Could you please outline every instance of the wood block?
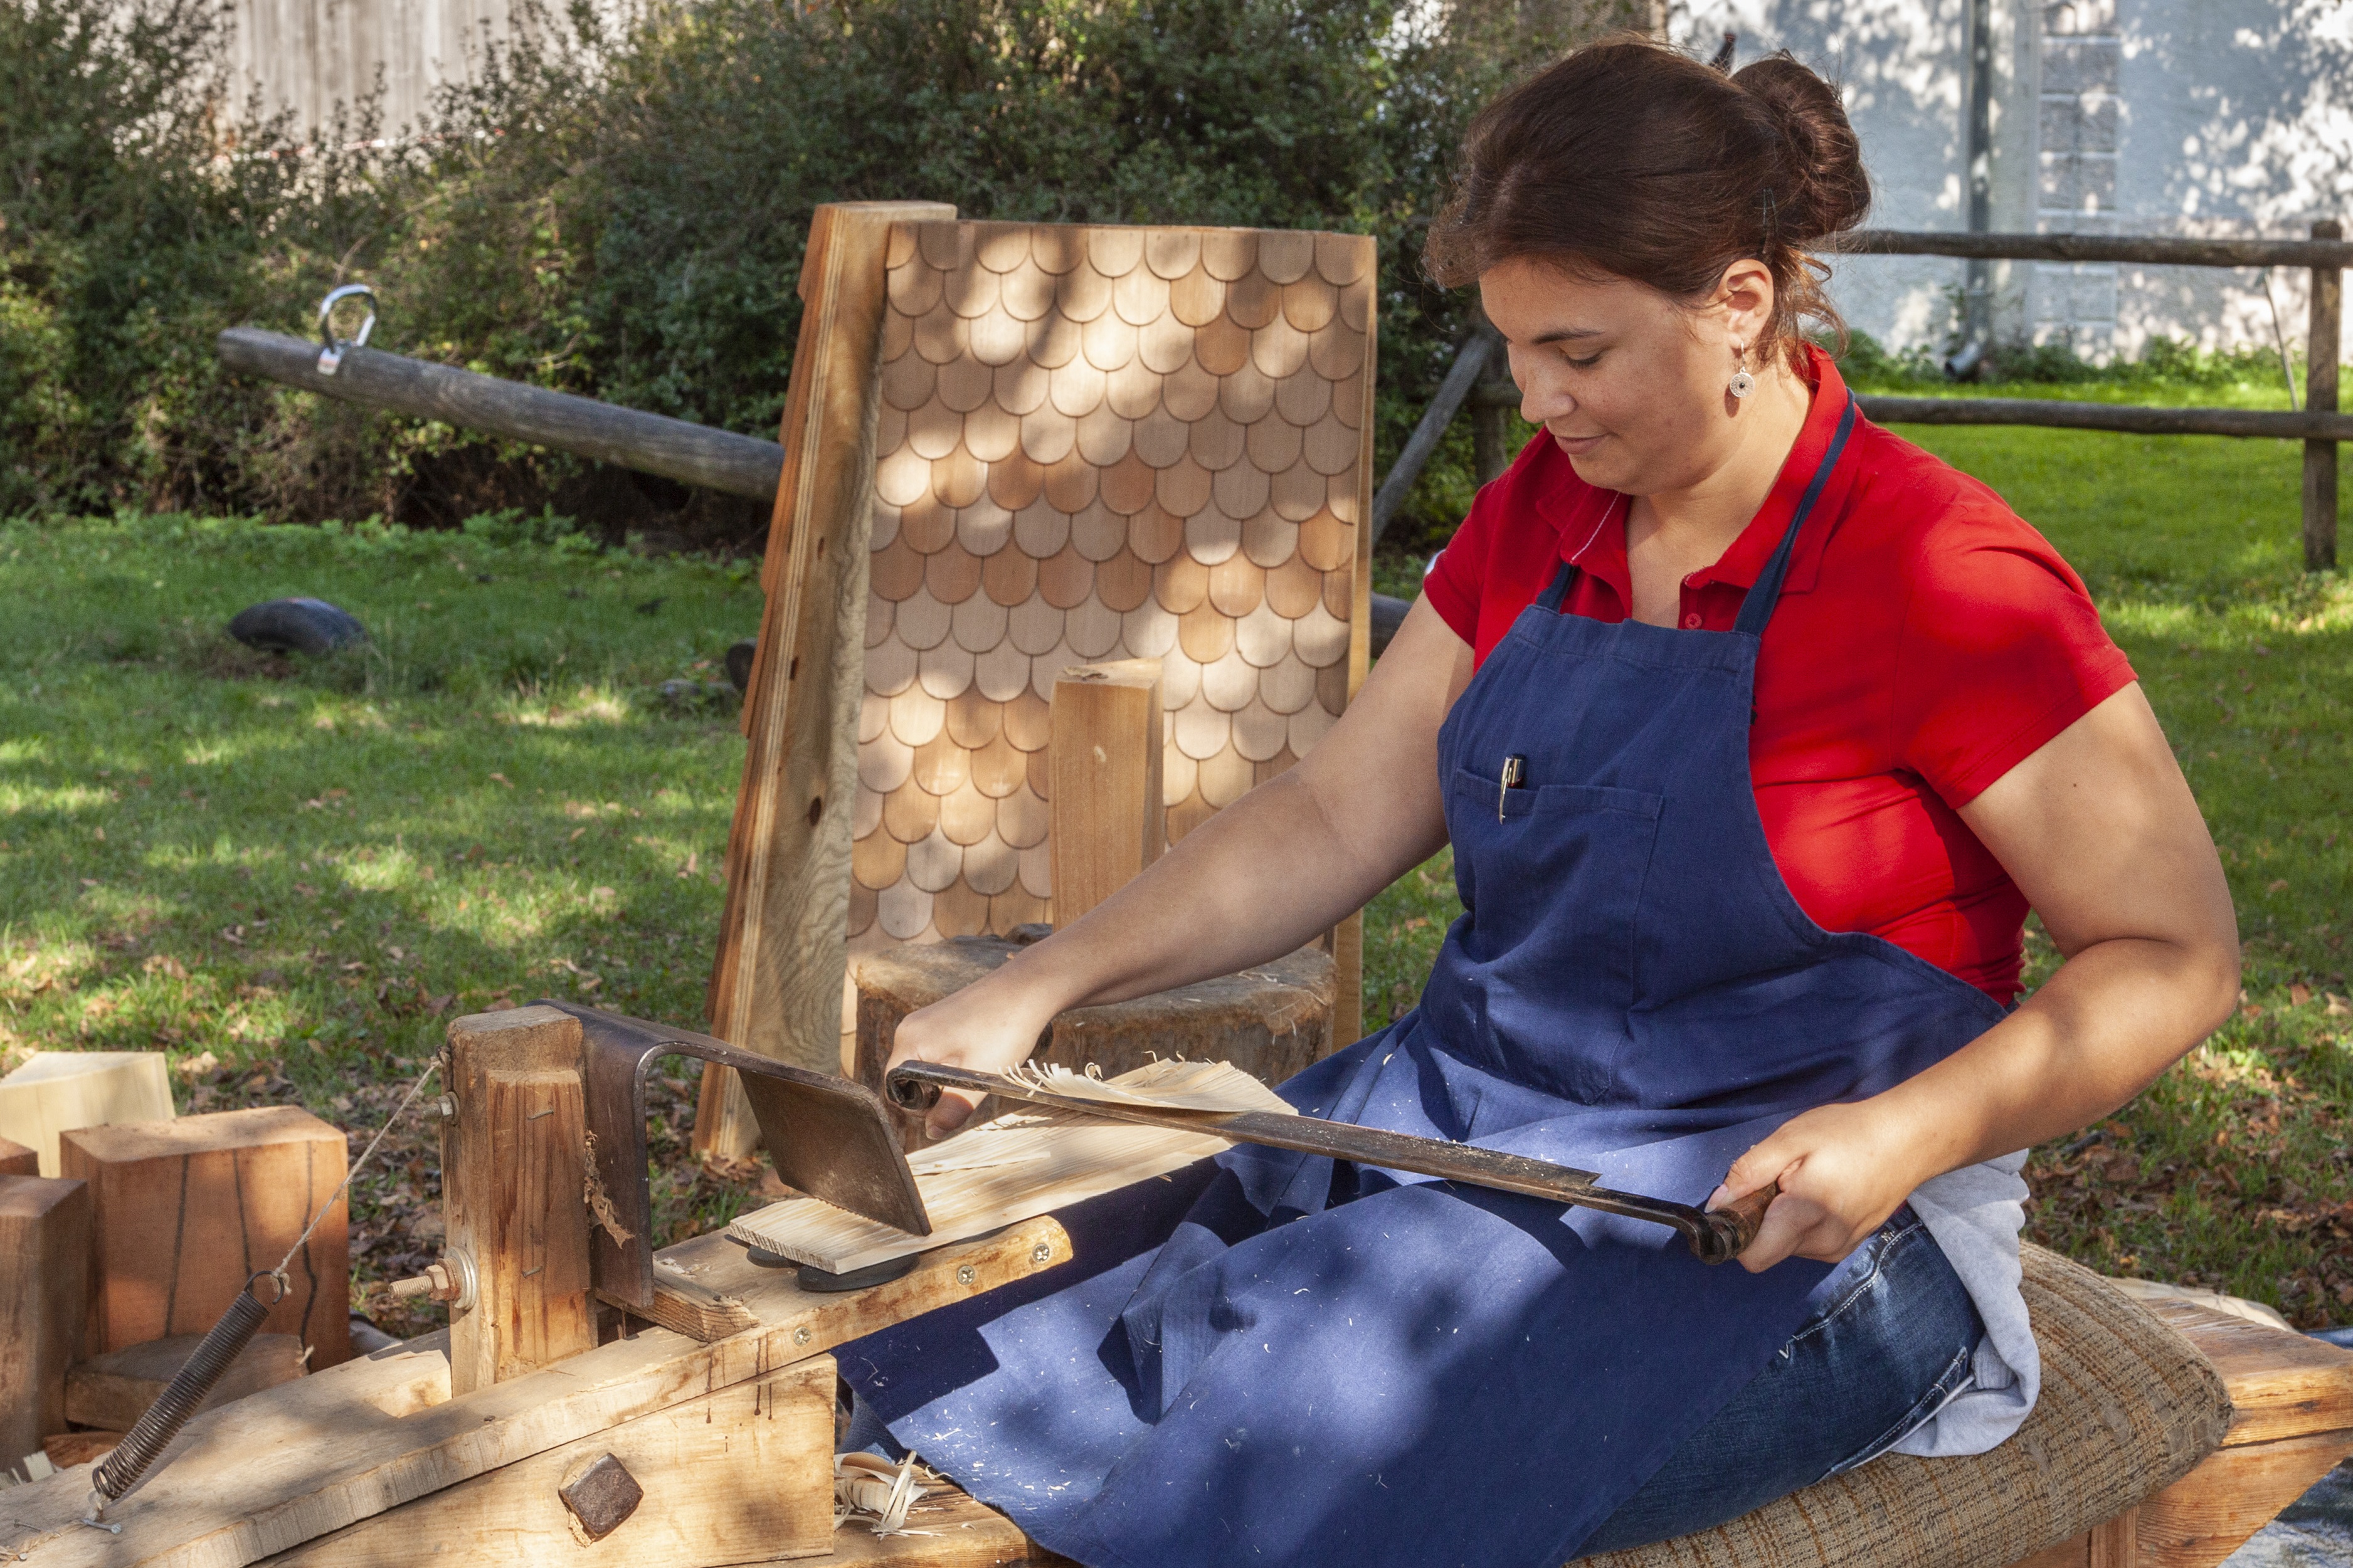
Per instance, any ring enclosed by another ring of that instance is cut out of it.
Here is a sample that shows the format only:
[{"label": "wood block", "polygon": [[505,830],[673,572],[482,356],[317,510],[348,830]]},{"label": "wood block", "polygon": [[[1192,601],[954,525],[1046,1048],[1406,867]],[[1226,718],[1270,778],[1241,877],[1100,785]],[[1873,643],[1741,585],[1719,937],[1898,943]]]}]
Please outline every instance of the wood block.
[{"label": "wood block", "polygon": [[1055,924],[1068,926],[1098,905],[1158,858],[1165,845],[1166,813],[1162,789],[1161,663],[1157,658],[1137,658],[1070,667],[1054,682],[1050,710],[1049,829]]},{"label": "wood block", "polygon": [[[832,1356],[819,1355],[782,1370],[615,1426],[406,1503],[266,1560],[274,1568],[505,1568],[539,1562],[626,1564],[629,1568],[697,1568],[825,1555],[833,1542],[831,1468],[836,1371]],[[609,1455],[642,1491],[642,1499],[607,1533],[593,1539],[559,1496],[563,1488]]]},{"label": "wood block", "polygon": [[91,1217],[90,1194],[82,1181],[10,1174],[0,1178],[0,1468],[40,1449],[42,1437],[64,1428],[66,1373],[80,1352],[84,1331]]},{"label": "wood block", "polygon": [[37,1052],[0,1081],[0,1136],[36,1150],[42,1175],[55,1177],[65,1173],[60,1163],[59,1134],[71,1129],[169,1119],[175,1114],[162,1052]]},{"label": "wood block", "polygon": [[707,1345],[657,1328],[612,1342],[553,1368],[452,1397],[446,1333],[437,1333],[252,1395],[191,1421],[172,1462],[147,1478],[117,1537],[81,1528],[88,1478],[69,1474],[11,1491],[0,1514],[0,1563],[36,1542],[37,1568],[237,1568],[468,1479],[799,1363],[916,1315],[999,1288],[1071,1259],[1071,1239],[1057,1221],[1046,1216],[924,1256],[907,1277],[863,1290],[834,1294],[802,1291],[793,1270],[759,1269],[721,1235],[704,1236],[661,1252],[691,1279],[744,1300],[760,1327]]},{"label": "wood block", "polygon": [[448,1029],[453,1061],[448,1079],[459,1115],[443,1123],[444,1198],[448,1248],[471,1258],[478,1283],[474,1304],[451,1310],[452,1388],[461,1394],[596,1347],[596,1310],[591,1300],[581,1028],[578,1019],[552,1007],[534,1006],[459,1017]]},{"label": "wood block", "polygon": [[[899,223],[955,217],[954,206],[936,203],[837,203],[816,207],[797,284],[804,309],[778,439],[786,450],[763,568],[764,612],[742,713],[747,750],[729,837],[726,899],[706,1002],[710,1033],[744,1049],[817,1071],[839,1070],[839,1005],[847,955],[851,816],[857,788],[857,716],[862,698],[879,403],[878,364],[891,236]],[[732,1068],[705,1067],[692,1141],[697,1154],[748,1155],[757,1145],[757,1126]]]},{"label": "wood block", "polygon": [[[93,1217],[88,1354],[99,1355],[162,1338],[208,1331],[254,1272],[273,1269],[344,1177],[347,1147],[343,1132],[300,1107],[278,1106],[67,1131],[61,1138],[61,1163],[68,1173],[90,1183]],[[265,1320],[262,1332],[294,1335],[310,1348],[313,1371],[349,1358],[347,1204],[339,1198],[289,1268],[291,1288]]]},{"label": "wood block", "polygon": [[[1335,965],[1329,954],[1308,947],[1271,964],[1118,1004],[1071,1010],[1055,1019],[1034,1058],[1082,1070],[1092,1063],[1110,1077],[1171,1058],[1229,1062],[1271,1087],[1330,1054],[1329,1027],[1335,1006]],[[879,1092],[898,1023],[910,1013],[958,990],[1001,964],[1018,946],[1004,938],[975,937],[905,946],[859,957],[852,969],[859,993],[857,1077]],[[913,1150],[923,1144],[922,1118],[898,1113]]]},{"label": "wood block", "polygon": [[[109,1352],[73,1366],[67,1374],[64,1412],[68,1421],[85,1426],[126,1431],[156,1400],[193,1352],[202,1336],[184,1333]],[[208,1410],[306,1373],[301,1342],[296,1336],[280,1333],[259,1333],[230,1366],[199,1410]]]},{"label": "wood block", "polygon": [[43,1449],[52,1464],[61,1470],[103,1459],[121,1441],[126,1433],[116,1430],[81,1430],[55,1434],[43,1439]]},{"label": "wood block", "polygon": [[0,1175],[39,1175],[37,1150],[0,1138]]}]

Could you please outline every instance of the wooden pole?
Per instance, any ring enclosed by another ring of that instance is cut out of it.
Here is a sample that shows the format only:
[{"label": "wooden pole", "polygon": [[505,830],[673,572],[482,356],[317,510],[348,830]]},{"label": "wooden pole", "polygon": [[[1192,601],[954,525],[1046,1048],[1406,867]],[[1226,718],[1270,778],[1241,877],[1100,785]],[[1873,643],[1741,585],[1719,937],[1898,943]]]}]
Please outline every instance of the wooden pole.
[{"label": "wooden pole", "polygon": [[452,1308],[449,1352],[452,1394],[469,1393],[596,1347],[590,1285],[581,1026],[577,1019],[553,1007],[536,1006],[459,1017],[448,1026],[450,1065],[446,1077],[457,1114],[443,1121],[442,1166],[448,1255],[470,1261],[474,1300]]},{"label": "wooden pole", "polygon": [[[846,982],[851,815],[856,790],[857,715],[863,694],[865,607],[868,592],[881,344],[889,255],[893,244],[913,245],[913,224],[955,219],[955,207],[936,203],[847,203],[818,207],[798,285],[805,309],[780,433],[786,459],[777,484],[762,581],[766,602],[742,717],[748,747],[729,841],[726,902],[705,1006],[711,1032],[736,1047],[811,1070],[839,1072]],[[757,1145],[758,1126],[731,1068],[704,1068],[691,1144],[699,1155],[746,1158]]]},{"label": "wooden pole", "polygon": [[1508,382],[1481,384],[1471,399],[1475,478],[1482,487],[1495,480],[1509,468],[1514,455],[1508,447],[1510,411],[1519,401],[1517,388]]},{"label": "wooden pole", "polygon": [[776,444],[728,431],[371,349],[348,349],[334,374],[318,371],[319,343],[253,328],[231,328],[218,334],[216,349],[224,366],[322,395],[536,444],[729,493],[764,500],[773,497],[785,456]]},{"label": "wooden pole", "polygon": [[1166,811],[1162,796],[1163,733],[1160,660],[1146,658],[1071,667],[1053,684],[1049,732],[1049,835],[1051,860],[1053,920],[1065,927],[1098,905],[1159,857],[1165,843]]},{"label": "wooden pole", "polygon": [[1443,438],[1445,431],[1479,379],[1499,342],[1491,329],[1481,324],[1465,340],[1440,386],[1372,500],[1371,539],[1376,542],[1398,511],[1421,471]]},{"label": "wooden pole", "polygon": [[[2315,266],[2311,274],[2306,413],[2333,416],[2338,409],[2343,294],[2343,262]],[[2303,467],[2302,504],[2306,566],[2308,571],[2330,570],[2336,566],[2338,490],[2337,439],[2332,437],[2316,437],[2305,441]],[[2328,218],[2313,224],[2312,232],[2315,241],[2341,240],[2342,223]]]},{"label": "wooden pole", "polygon": [[1863,413],[1877,423],[2040,426],[2147,435],[2212,435],[2234,437],[2333,441],[2353,439],[2353,416],[2334,410],[2289,412],[2208,407],[2157,407],[2037,398],[1968,398],[1863,394],[1858,399]]},{"label": "wooden pole", "polygon": [[1935,255],[1973,258],[2248,268],[2273,266],[2343,268],[2353,264],[2353,247],[2337,234],[2322,236],[2316,228],[2312,239],[2204,238],[2116,236],[1865,230],[1850,233],[1824,248],[1835,254]]}]

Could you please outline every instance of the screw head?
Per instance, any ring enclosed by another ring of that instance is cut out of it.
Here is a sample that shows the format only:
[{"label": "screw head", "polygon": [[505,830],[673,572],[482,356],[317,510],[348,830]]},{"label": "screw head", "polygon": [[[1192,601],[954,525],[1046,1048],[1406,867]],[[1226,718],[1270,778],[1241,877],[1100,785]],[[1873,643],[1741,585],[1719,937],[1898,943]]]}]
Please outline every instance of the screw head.
[{"label": "screw head", "polygon": [[796,1345],[807,1345],[813,1338],[813,1330],[807,1326],[804,1325],[794,1330],[793,1339]]},{"label": "screw head", "polygon": [[1035,1263],[1043,1264],[1052,1258],[1052,1248],[1050,1243],[1040,1242],[1034,1246],[1030,1255],[1031,1260]]},{"label": "screw head", "polygon": [[960,1285],[970,1286],[976,1282],[977,1276],[976,1268],[969,1263],[959,1267],[955,1275]]}]

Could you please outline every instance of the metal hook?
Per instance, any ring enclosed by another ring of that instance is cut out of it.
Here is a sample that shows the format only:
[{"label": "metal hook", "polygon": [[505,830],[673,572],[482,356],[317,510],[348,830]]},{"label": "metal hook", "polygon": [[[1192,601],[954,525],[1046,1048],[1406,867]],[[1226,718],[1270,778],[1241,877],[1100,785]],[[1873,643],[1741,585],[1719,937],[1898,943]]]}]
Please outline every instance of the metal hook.
[{"label": "metal hook", "polygon": [[[335,375],[346,350],[365,346],[376,321],[376,300],[371,286],[364,284],[351,284],[337,287],[323,296],[319,311],[319,328],[322,347],[316,365],[321,375]],[[354,337],[347,340],[336,338],[332,324],[332,315],[338,305],[351,299],[364,299],[367,312]]]}]

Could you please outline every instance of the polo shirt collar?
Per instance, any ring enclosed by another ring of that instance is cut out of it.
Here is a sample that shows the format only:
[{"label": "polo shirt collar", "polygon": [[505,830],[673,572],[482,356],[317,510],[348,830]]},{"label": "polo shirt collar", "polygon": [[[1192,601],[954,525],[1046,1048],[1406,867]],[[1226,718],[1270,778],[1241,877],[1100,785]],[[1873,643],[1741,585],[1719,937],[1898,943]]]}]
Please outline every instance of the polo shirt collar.
[{"label": "polo shirt collar", "polygon": [[[1832,439],[1847,398],[1847,389],[1828,353],[1809,342],[1806,351],[1815,388],[1807,418],[1767,498],[1755,518],[1715,564],[1692,574],[1686,583],[1691,589],[1719,583],[1745,589],[1754,584],[1782,537]],[[1620,493],[1579,486],[1580,494],[1560,510],[1559,557],[1610,586],[1630,610],[1631,594],[1624,529],[1630,499]],[[1830,528],[1809,525],[1796,542],[1784,584],[1784,593],[1809,591],[1815,584]],[[1840,515],[1850,489],[1851,453],[1827,483],[1810,522],[1827,523]]]}]

